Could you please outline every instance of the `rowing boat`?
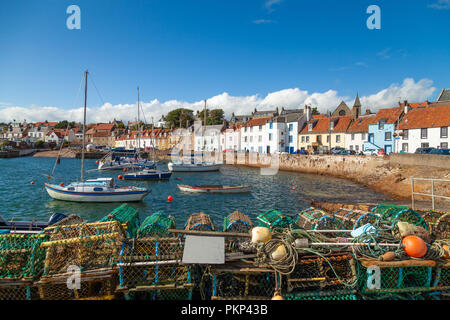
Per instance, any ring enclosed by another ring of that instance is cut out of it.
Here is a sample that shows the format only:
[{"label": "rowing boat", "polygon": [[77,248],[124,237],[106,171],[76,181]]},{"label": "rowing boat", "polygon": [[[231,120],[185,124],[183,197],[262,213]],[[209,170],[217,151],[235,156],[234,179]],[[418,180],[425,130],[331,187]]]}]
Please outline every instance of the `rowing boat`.
[{"label": "rowing boat", "polygon": [[252,186],[234,186],[212,185],[186,185],[178,184],[177,186],[180,190],[185,192],[200,193],[242,193],[251,192]]}]

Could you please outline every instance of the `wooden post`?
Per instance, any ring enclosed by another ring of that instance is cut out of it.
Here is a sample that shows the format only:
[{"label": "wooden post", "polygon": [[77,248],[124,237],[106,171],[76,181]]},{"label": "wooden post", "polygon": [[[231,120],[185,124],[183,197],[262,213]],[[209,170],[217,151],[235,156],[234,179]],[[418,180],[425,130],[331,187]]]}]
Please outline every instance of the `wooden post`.
[{"label": "wooden post", "polygon": [[411,178],[412,196],[411,194],[412,198],[412,210],[415,210],[414,197],[414,178]]}]

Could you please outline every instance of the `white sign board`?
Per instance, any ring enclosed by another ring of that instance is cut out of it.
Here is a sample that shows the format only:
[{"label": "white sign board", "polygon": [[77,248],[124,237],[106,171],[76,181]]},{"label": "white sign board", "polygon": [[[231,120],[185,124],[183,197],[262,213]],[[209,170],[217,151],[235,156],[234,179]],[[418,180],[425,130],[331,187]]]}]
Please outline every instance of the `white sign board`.
[{"label": "white sign board", "polygon": [[187,264],[225,264],[225,237],[219,237],[197,236],[189,235],[186,236],[183,254],[182,263]]}]

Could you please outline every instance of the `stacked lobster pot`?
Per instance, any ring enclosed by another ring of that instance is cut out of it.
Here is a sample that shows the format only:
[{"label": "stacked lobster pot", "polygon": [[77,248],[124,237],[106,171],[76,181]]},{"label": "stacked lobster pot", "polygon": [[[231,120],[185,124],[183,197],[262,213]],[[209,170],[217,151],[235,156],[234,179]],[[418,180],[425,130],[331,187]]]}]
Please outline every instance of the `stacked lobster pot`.
[{"label": "stacked lobster pot", "polygon": [[42,273],[44,265],[45,251],[40,245],[48,239],[47,235],[43,234],[4,234],[0,236],[0,300],[31,300],[38,299],[37,289],[34,285],[34,281],[36,281]]},{"label": "stacked lobster pot", "polygon": [[116,292],[124,294],[125,299],[172,300],[190,300],[192,297],[192,292],[193,286],[190,266],[181,264],[184,246],[184,238],[171,235],[168,230],[176,227],[174,218],[166,215],[160,211],[146,218],[138,230],[136,238],[128,239],[123,245],[120,252],[119,271],[119,285]]}]

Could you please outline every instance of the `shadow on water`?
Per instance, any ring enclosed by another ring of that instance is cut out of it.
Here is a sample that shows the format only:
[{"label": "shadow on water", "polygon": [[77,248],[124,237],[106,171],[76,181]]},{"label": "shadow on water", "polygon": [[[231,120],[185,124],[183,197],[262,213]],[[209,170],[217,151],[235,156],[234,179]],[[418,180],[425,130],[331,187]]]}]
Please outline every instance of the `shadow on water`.
[{"label": "shadow on water", "polygon": [[[309,200],[353,202],[379,202],[391,200],[385,196],[346,180],[323,176],[281,171],[272,176],[260,175],[260,169],[243,167],[223,166],[220,172],[198,173],[174,173],[169,181],[116,181],[117,185],[145,186],[153,190],[142,202],[128,204],[140,211],[141,220],[160,209],[176,217],[177,227],[183,227],[189,215],[195,212],[203,211],[211,215],[216,225],[222,225],[223,218],[235,210],[248,214],[254,221],[257,215],[267,210],[274,208],[286,214],[292,215],[309,206]],[[3,203],[0,214],[5,217],[25,220],[34,219],[47,220],[52,213],[59,212],[67,214],[77,214],[90,221],[96,221],[117,207],[120,203],[78,203],[53,200],[47,194],[42,185],[49,180],[43,175],[51,173],[55,158],[37,158],[0,159],[0,193]],[[212,184],[235,185],[253,185],[252,193],[242,194],[193,194],[180,192],[176,184]],[[53,183],[77,181],[80,175],[80,159],[63,159],[56,167]],[[87,174],[87,178],[104,177],[116,177],[122,172],[118,171],[100,172],[94,171]],[[85,160],[86,170],[96,169],[97,165],[95,160]],[[169,195],[173,196],[173,202],[169,203],[167,199]],[[161,168],[166,169],[167,165],[162,163]],[[31,185],[32,180],[35,184]]]}]

